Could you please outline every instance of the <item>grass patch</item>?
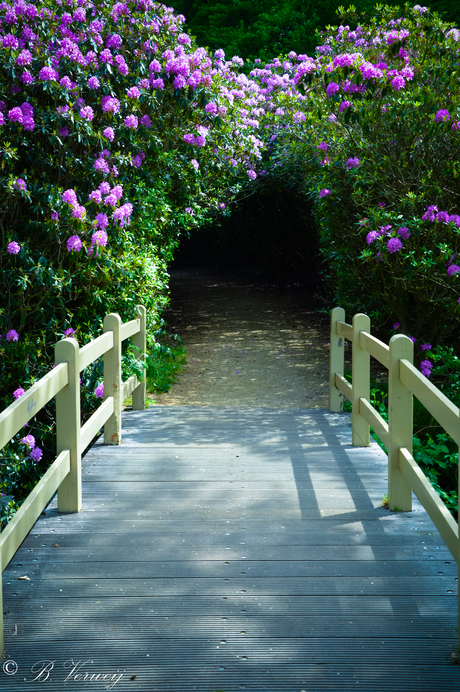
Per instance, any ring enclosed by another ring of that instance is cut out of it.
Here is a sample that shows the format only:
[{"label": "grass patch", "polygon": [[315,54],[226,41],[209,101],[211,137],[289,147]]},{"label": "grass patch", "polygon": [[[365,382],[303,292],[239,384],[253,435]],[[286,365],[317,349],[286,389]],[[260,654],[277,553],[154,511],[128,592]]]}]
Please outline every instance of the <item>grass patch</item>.
[{"label": "grass patch", "polygon": [[176,380],[178,374],[187,363],[186,352],[181,339],[177,334],[169,334],[165,328],[167,326],[163,323],[161,327],[155,333],[155,337],[156,341],[153,349],[148,353],[146,363],[146,371],[147,391],[152,394],[169,391],[172,385]]}]

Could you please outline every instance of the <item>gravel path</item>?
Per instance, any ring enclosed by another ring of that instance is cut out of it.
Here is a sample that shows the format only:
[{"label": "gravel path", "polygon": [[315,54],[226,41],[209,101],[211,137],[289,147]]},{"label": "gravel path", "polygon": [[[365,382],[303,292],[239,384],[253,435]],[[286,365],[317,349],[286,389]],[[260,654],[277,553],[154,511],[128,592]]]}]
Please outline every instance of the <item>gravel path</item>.
[{"label": "gravel path", "polygon": [[290,407],[328,407],[328,318],[317,313],[317,305],[312,307],[312,297],[305,290],[295,286],[285,295],[280,295],[276,285],[264,284],[241,276],[190,270],[180,270],[171,272],[171,305],[165,316],[170,331],[182,337],[187,353],[188,364],[168,393],[151,395],[153,400],[162,405],[212,405]]}]

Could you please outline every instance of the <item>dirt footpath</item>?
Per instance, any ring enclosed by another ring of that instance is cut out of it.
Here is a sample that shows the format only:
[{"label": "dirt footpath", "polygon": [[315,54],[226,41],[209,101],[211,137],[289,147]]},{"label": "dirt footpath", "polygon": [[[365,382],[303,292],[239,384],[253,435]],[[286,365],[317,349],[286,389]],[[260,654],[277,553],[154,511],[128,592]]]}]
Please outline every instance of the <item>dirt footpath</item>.
[{"label": "dirt footpath", "polygon": [[161,405],[212,405],[290,407],[328,407],[328,317],[318,314],[318,304],[312,306],[312,295],[296,285],[286,295],[280,295],[277,286],[239,276],[189,270],[171,272],[171,305],[165,316],[170,332],[180,334],[187,352],[188,363],[169,393],[151,395],[152,399]]}]

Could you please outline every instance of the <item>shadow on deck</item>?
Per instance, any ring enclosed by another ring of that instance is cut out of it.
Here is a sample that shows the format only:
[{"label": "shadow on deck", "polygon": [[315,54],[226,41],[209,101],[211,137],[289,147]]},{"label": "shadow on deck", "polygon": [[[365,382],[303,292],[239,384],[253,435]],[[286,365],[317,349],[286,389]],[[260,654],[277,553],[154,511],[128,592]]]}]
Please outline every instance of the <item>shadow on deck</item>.
[{"label": "shadow on deck", "polygon": [[349,416],[316,409],[193,407],[153,407],[148,410],[124,413],[124,444],[115,448],[96,443],[83,460],[83,510],[80,514],[58,515],[52,503],[39,520],[4,573],[6,673],[0,669],[1,691],[36,692],[41,682],[46,690],[176,692],[223,690],[311,692],[361,690],[368,692],[420,692],[459,687],[460,667],[451,664],[457,638],[457,566],[425,511],[414,497],[413,512],[390,513],[379,505],[387,489],[386,457],[374,442],[370,448],[352,448]]}]

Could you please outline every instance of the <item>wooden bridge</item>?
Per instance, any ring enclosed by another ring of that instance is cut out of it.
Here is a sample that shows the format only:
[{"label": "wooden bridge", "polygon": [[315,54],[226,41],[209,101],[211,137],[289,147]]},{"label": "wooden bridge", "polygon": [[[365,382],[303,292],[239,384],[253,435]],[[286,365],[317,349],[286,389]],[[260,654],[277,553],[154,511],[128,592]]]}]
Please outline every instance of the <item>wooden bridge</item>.
[{"label": "wooden bridge", "polygon": [[82,460],[82,512],[59,515],[53,502],[43,513],[3,574],[5,655],[0,666],[0,691],[5,692],[131,690],[146,692],[277,691],[310,692],[362,690],[366,692],[416,692],[460,689],[460,667],[452,664],[457,650],[457,565],[422,506],[415,500],[411,512],[390,512],[379,505],[388,488],[387,457],[373,441],[370,447],[353,447],[349,415],[314,409],[156,407],[123,413],[123,445],[95,444]]},{"label": "wooden bridge", "polygon": [[[145,408],[145,380],[121,378],[122,343],[131,337],[141,359],[145,357],[146,312],[140,305],[135,319],[123,324],[117,314],[105,317],[103,334],[82,347],[71,337],[56,343],[56,366],[0,414],[0,449],[20,431],[28,419],[55,397],[57,457],[0,536],[0,567],[3,571],[3,615],[0,609],[0,649],[5,648],[0,667],[0,692],[35,692],[40,684],[51,692],[112,690],[150,692],[224,691],[295,692],[352,691],[430,692],[460,688],[456,560],[460,559],[458,527],[412,457],[412,398],[414,394],[460,445],[460,411],[413,366],[413,342],[399,334],[386,345],[371,336],[369,318],[357,314],[349,325],[341,308],[331,311],[330,412],[321,409],[177,407]],[[81,426],[79,373],[100,356],[104,358],[104,402]],[[369,405],[369,360],[371,355],[389,370],[389,423]],[[353,348],[352,385],[344,378],[343,339],[351,340]],[[371,424],[388,448],[388,456],[368,437]],[[104,434],[82,459],[82,453],[103,425]],[[352,402],[352,416],[341,413],[343,394]],[[132,393],[133,410],[122,414],[122,403]],[[391,512],[379,505],[386,492],[390,508],[404,512]],[[411,487],[424,505],[413,499]]]}]

